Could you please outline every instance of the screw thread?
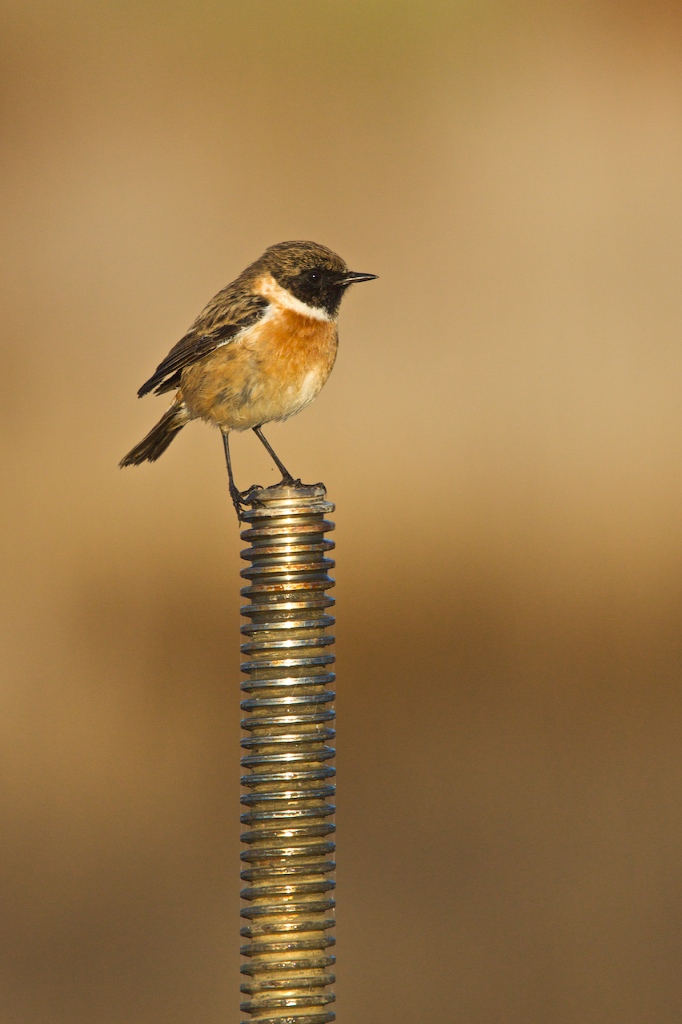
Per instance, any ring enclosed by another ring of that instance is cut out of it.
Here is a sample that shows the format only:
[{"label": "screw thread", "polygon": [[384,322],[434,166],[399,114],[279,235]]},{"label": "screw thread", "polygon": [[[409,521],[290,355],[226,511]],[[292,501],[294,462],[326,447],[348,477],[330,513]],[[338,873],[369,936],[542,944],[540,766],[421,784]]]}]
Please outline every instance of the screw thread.
[{"label": "screw thread", "polygon": [[241,823],[245,824],[241,897],[246,902],[240,915],[248,922],[241,930],[244,957],[241,1010],[251,1015],[251,1024],[329,1024],[336,1016],[328,1007],[336,998],[327,988],[334,983],[331,930],[334,926],[334,804],[334,709],[333,636],[328,631],[335,621],[328,611],[335,601],[327,594],[333,583],[327,572],[334,564],[327,554],[335,545],[324,537],[335,525],[324,517],[335,507],[325,500],[324,486],[282,486],[251,492],[244,518],[249,525],[240,535],[249,545],[241,557],[251,564],[240,573],[249,582],[240,593],[250,601],[240,610],[248,621],[240,631],[248,638],[240,648],[246,658],[241,667],[247,677],[242,686],[244,769]]}]

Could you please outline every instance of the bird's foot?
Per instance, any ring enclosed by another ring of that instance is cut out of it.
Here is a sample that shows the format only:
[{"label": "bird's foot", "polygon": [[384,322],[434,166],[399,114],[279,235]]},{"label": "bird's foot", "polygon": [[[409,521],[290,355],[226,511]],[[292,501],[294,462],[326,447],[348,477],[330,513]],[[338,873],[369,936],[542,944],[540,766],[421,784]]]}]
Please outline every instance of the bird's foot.
[{"label": "bird's foot", "polygon": [[320,488],[326,493],[326,489],[323,483],[309,484],[303,484],[300,478],[295,479],[290,476],[284,476],[281,481],[264,488],[261,484],[254,484],[245,490],[240,492],[235,489],[235,493],[230,492],[240,521],[244,521],[244,506],[258,504],[257,494],[276,491],[283,487],[290,487],[294,489],[302,488],[306,490]]},{"label": "bird's foot", "polygon": [[243,504],[250,504],[256,492],[263,490],[262,484],[252,484],[251,486],[240,493],[240,499]]},{"label": "bird's foot", "polygon": [[323,482],[311,483],[303,483],[300,478],[284,477],[280,483],[273,485],[273,489],[281,487],[289,487],[295,490],[307,492],[305,496],[310,496],[310,492],[314,492],[320,489],[326,497],[326,488]]},{"label": "bird's foot", "polygon": [[253,486],[244,492],[240,492],[234,484],[230,484],[230,494],[237,516],[239,523],[244,521],[243,513],[245,504],[248,502],[248,497],[250,493],[256,485]]}]

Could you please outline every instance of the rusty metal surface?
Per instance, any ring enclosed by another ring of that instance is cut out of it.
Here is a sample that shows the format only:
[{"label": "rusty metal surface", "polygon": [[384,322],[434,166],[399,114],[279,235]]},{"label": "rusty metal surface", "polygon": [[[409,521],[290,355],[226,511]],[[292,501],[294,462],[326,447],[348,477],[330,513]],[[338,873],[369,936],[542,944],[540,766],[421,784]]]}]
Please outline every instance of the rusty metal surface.
[{"label": "rusty metal surface", "polygon": [[242,653],[244,730],[242,766],[244,843],[242,879],[244,958],[241,1009],[263,1024],[327,1024],[336,1018],[331,1010],[334,956],[330,952],[334,915],[334,771],[333,644],[329,569],[335,564],[326,554],[335,546],[326,536],[335,526],[324,517],[333,510],[322,485],[270,488],[250,493],[242,539],[250,545],[241,555],[250,565],[240,573],[247,583],[240,593],[245,597]]}]

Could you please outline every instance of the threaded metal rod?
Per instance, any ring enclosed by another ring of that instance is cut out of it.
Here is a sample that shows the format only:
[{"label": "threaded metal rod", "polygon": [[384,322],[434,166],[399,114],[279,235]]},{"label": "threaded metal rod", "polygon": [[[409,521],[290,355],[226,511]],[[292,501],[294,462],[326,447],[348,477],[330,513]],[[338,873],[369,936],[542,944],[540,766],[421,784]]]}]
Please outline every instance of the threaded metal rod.
[{"label": "threaded metal rod", "polygon": [[334,981],[331,930],[334,926],[333,835],[334,747],[332,673],[334,636],[327,632],[336,620],[327,612],[334,602],[327,592],[334,584],[327,571],[335,564],[325,555],[335,545],[324,536],[335,527],[324,516],[334,510],[322,485],[277,487],[251,492],[244,518],[250,526],[240,536],[250,545],[241,555],[250,565],[240,574],[250,582],[240,592],[250,602],[240,610],[249,621],[240,630],[248,639],[240,648],[246,659],[241,668],[248,677],[241,687],[247,696],[242,702],[245,755],[242,759],[245,813],[240,818],[248,830],[243,834],[242,917],[248,922],[240,931],[245,939],[242,992],[247,997],[240,1008],[251,1016],[251,1024],[326,1024],[336,1019],[329,1007],[336,997],[327,989]]}]

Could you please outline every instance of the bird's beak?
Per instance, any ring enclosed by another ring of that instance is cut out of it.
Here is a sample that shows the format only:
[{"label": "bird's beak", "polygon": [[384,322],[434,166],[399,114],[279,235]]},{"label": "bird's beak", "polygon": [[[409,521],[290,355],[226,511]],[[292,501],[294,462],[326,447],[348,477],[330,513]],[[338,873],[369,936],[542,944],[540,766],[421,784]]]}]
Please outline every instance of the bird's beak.
[{"label": "bird's beak", "polygon": [[355,283],[358,283],[377,279],[377,275],[364,273],[352,272],[347,272],[340,283],[345,286]]}]

